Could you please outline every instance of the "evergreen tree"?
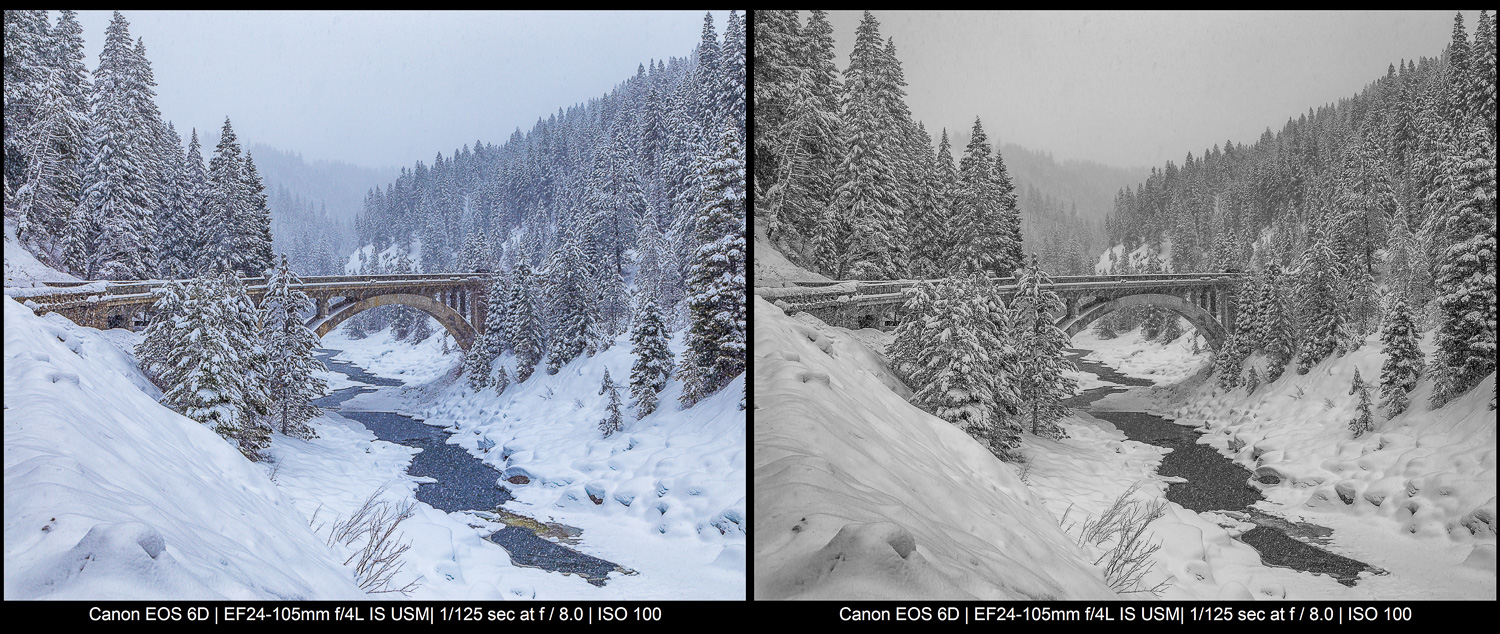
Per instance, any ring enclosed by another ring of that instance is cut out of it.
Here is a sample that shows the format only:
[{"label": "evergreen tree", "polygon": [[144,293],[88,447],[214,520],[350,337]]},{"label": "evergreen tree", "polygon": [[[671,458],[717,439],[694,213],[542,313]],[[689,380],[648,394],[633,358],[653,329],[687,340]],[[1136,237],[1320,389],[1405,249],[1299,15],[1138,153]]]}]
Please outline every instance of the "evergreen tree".
[{"label": "evergreen tree", "polygon": [[528,264],[522,262],[516,267],[508,305],[509,317],[507,325],[507,340],[517,356],[517,382],[525,382],[529,377],[544,354],[545,348],[542,339],[542,329],[534,305],[531,270]]},{"label": "evergreen tree", "polygon": [[510,386],[510,380],[507,372],[503,364],[496,367],[497,371],[494,376],[493,384],[496,395],[503,395],[504,391]]},{"label": "evergreen tree", "polygon": [[1019,364],[1022,371],[1017,374],[1017,391],[1031,412],[1032,434],[1052,438],[1066,437],[1066,433],[1055,423],[1069,411],[1062,401],[1074,394],[1078,382],[1063,373],[1075,369],[1064,353],[1070,342],[1070,337],[1055,325],[1051,315],[1065,310],[1064,302],[1049,287],[1052,283],[1050,277],[1041,270],[1034,253],[1030,265],[1022,271],[1011,308],[1025,333],[1019,347]]},{"label": "evergreen tree", "polygon": [[605,438],[616,432],[623,430],[623,418],[620,410],[621,402],[617,387],[612,381],[607,368],[606,368],[601,388],[600,395],[608,394],[609,398],[607,407],[608,415],[600,421],[599,428]]},{"label": "evergreen tree", "polygon": [[1400,295],[1392,295],[1381,336],[1382,348],[1386,355],[1386,359],[1382,366],[1380,387],[1382,400],[1388,416],[1393,418],[1403,412],[1408,406],[1407,394],[1414,388],[1420,376],[1424,361],[1423,355],[1418,346],[1419,335],[1416,331],[1408,305]]},{"label": "evergreen tree", "polygon": [[589,349],[593,340],[594,326],[588,304],[587,260],[582,252],[580,235],[570,230],[566,239],[555,254],[551,269],[549,292],[551,299],[551,319],[554,326],[549,355],[548,374],[555,374],[564,366]]},{"label": "evergreen tree", "polygon": [[267,205],[264,185],[255,167],[252,157],[246,153],[243,168],[241,192],[245,197],[241,210],[243,215],[237,219],[236,228],[235,255],[238,261],[235,269],[243,276],[254,277],[274,265],[272,250],[271,215]]},{"label": "evergreen tree", "polygon": [[487,298],[484,340],[487,354],[492,359],[502,354],[509,346],[508,336],[509,324],[509,309],[507,302],[509,292],[506,275],[495,273],[492,278]]},{"label": "evergreen tree", "polygon": [[234,272],[244,260],[236,251],[242,219],[248,215],[245,206],[249,198],[245,189],[246,184],[239,145],[227,116],[214,156],[209,162],[209,180],[208,203],[205,207],[205,222],[204,247],[198,269],[203,272],[214,274]]},{"label": "evergreen tree", "polygon": [[154,122],[142,120],[142,104],[150,102],[154,94],[141,80],[144,76],[128,32],[128,22],[116,11],[108,28],[99,66],[95,71],[90,116],[94,126],[90,133],[90,161],[84,177],[84,207],[89,218],[87,243],[91,245],[86,275],[90,279],[148,279],[155,270],[153,248],[155,231],[152,213],[157,201],[152,180],[155,142],[143,143],[142,139],[157,139]]},{"label": "evergreen tree", "polygon": [[79,208],[78,196],[81,185],[79,173],[90,126],[86,113],[76,110],[76,104],[67,92],[67,76],[61,71],[49,68],[31,109],[31,125],[19,137],[27,158],[23,184],[11,196],[9,204],[15,211],[18,238],[35,252],[43,263],[59,268],[69,268],[66,249],[69,244],[80,241],[83,236],[71,235],[80,226],[76,218],[85,212]]},{"label": "evergreen tree", "polygon": [[1496,199],[1494,147],[1492,139],[1480,127],[1473,127],[1463,153],[1450,159],[1450,182],[1453,188],[1452,202],[1441,219],[1442,235],[1449,245],[1441,261],[1436,278],[1440,319],[1436,338],[1437,352],[1435,363],[1442,368],[1433,393],[1433,406],[1437,407],[1470,389],[1495,370],[1496,365]]},{"label": "evergreen tree", "polygon": [[273,415],[279,422],[281,434],[302,438],[314,438],[317,434],[304,422],[321,414],[321,410],[310,402],[327,394],[328,385],[316,375],[323,367],[312,352],[320,346],[319,337],[304,325],[302,315],[311,313],[315,308],[313,300],[303,291],[293,287],[301,284],[301,280],[290,268],[284,253],[277,267],[266,272],[266,293],[261,302],[261,323],[268,370],[266,377]]},{"label": "evergreen tree", "polygon": [[734,130],[726,128],[721,135],[721,144],[705,177],[697,227],[699,246],[687,281],[690,295],[688,302],[691,318],[687,341],[689,346],[680,363],[698,367],[697,381],[685,385],[681,401],[686,408],[717,391],[745,370],[746,325],[745,268],[747,254],[745,228],[744,151]]},{"label": "evergreen tree", "polygon": [[493,357],[488,350],[488,339],[491,337],[487,334],[478,337],[465,354],[464,363],[464,372],[468,377],[468,382],[470,386],[476,393],[481,391],[488,386],[491,369],[491,361]]},{"label": "evergreen tree", "polygon": [[833,248],[841,257],[834,276],[842,279],[846,276],[871,279],[889,279],[901,276],[902,247],[898,242],[904,235],[897,167],[902,164],[901,123],[893,118],[893,104],[903,96],[890,74],[876,19],[867,10],[857,30],[849,67],[844,72],[844,127],[848,134],[846,150],[834,181],[840,184],[834,194],[838,222]]},{"label": "evergreen tree", "polygon": [[647,295],[639,300],[631,334],[631,342],[635,358],[631,373],[631,394],[636,403],[637,419],[643,418],[653,412],[657,405],[657,395],[665,386],[673,365],[673,358],[668,346],[670,336],[665,327],[655,301]]},{"label": "evergreen tree", "polygon": [[1346,313],[1338,300],[1341,296],[1343,268],[1334,249],[1329,232],[1323,230],[1305,255],[1301,269],[1301,292],[1303,322],[1306,326],[1301,347],[1302,353],[1297,372],[1304,375],[1315,365],[1338,350],[1347,336],[1345,332]]},{"label": "evergreen tree", "polygon": [[1373,431],[1373,423],[1371,411],[1371,402],[1368,387],[1361,379],[1358,369],[1356,367],[1349,395],[1358,394],[1358,401],[1356,409],[1357,414],[1355,419],[1351,420],[1349,427],[1356,438],[1369,431]]}]

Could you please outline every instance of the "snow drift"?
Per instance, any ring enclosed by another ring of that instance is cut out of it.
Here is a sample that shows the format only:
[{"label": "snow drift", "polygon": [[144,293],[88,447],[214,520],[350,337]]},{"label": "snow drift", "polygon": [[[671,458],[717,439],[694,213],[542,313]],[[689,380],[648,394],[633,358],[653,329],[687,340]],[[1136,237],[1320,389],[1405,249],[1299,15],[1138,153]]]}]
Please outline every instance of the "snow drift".
[{"label": "snow drift", "polygon": [[1092,599],[1116,597],[1054,518],[1015,473],[962,431],[910,405],[889,387],[891,379],[864,344],[836,333],[812,317],[791,318],[762,298],[755,297],[756,380],[755,487],[757,494],[754,595],[756,599]]},{"label": "snow drift", "polygon": [[213,431],[158,404],[144,389],[154,390],[136,369],[133,360],[98,330],[80,327],[55,314],[40,318],[8,296],[4,301],[4,399],[5,599],[335,599],[363,597],[349,569],[344,568],[265,474]]}]

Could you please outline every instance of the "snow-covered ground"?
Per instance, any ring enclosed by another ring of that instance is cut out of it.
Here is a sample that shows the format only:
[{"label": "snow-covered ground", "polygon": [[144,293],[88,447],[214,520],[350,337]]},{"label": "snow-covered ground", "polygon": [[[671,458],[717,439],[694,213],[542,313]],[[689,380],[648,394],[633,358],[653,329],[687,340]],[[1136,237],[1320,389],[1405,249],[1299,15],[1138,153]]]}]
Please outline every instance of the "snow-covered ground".
[{"label": "snow-covered ground", "polygon": [[126,330],[107,333],[77,326],[55,314],[40,318],[10,298],[4,298],[4,401],[5,599],[207,599],[342,599],[363,597],[342,557],[308,527],[307,518],[294,507],[293,499],[268,479],[264,468],[247,462],[237,450],[211,430],[156,403],[157,392],[117,345],[134,343]]},{"label": "snow-covered ground", "polygon": [[[1209,360],[1211,351],[1204,339],[1184,320],[1178,319],[1184,334],[1174,341],[1167,343],[1146,340],[1140,327],[1120,334],[1114,339],[1100,339],[1091,328],[1072,337],[1072,347],[1091,350],[1083,359],[1104,363],[1125,376],[1153,381],[1159,384],[1168,384],[1183,380],[1196,372]],[[1196,338],[1199,354],[1192,352]]]},{"label": "snow-covered ground", "polygon": [[[407,253],[415,273],[421,273],[421,264],[422,242],[419,236],[412,239],[408,245],[400,243],[391,245],[379,253],[380,259],[388,266],[392,266],[403,252]],[[375,261],[374,245],[367,244],[357,249],[351,253],[344,265],[345,275],[355,275],[359,273],[360,260],[361,254],[365,257],[368,264],[373,265]]]},{"label": "snow-covered ground", "polygon": [[43,264],[27,249],[21,246],[17,240],[15,222],[8,217],[4,219],[4,248],[3,252],[4,264],[5,287],[32,287],[39,281],[80,281],[76,277],[55,270]]},{"label": "snow-covered ground", "polygon": [[[140,335],[121,329],[99,332],[51,314],[43,318],[5,298],[5,598],[146,599],[173,598],[295,599],[401,598],[392,594],[366,595],[357,585],[347,546],[326,544],[331,524],[348,517],[373,493],[392,503],[414,502],[415,515],[400,525],[401,540],[411,543],[395,585],[418,580],[413,599],[739,599],[745,597],[745,413],[736,410],[744,378],[689,411],[675,409],[680,383],[671,381],[658,414],[627,424],[625,433],[601,441],[597,427],[605,402],[597,389],[605,366],[622,382],[629,381],[629,340],[550,376],[542,370],[501,397],[473,395],[451,375],[460,353],[441,354],[442,330],[420,345],[393,342],[388,329],[356,342],[333,333],[323,343],[376,374],[409,382],[347,401],[345,408],[384,411],[422,407],[429,422],[456,425],[468,450],[504,469],[502,455],[534,477],[527,487],[509,484],[519,499],[506,504],[514,512],[584,528],[578,549],[637,571],[629,577],[614,573],[602,589],[574,576],[512,565],[507,552],[482,537],[500,526],[469,513],[447,513],[414,500],[420,479],[405,473],[416,449],[378,440],[362,425],[330,411],[310,423],[320,437],[307,441],[275,435],[269,463],[251,464],[220,436],[156,403],[161,393],[137,370],[131,352]],[[324,373],[334,389],[357,385],[342,373]],[[594,506],[590,492],[607,500]]]},{"label": "snow-covered ground", "polygon": [[[1334,543],[1341,553],[1391,571],[1392,575],[1362,581],[1360,586],[1383,598],[1467,598],[1492,600],[1496,597],[1495,530],[1495,412],[1486,409],[1495,380],[1493,374],[1464,396],[1433,412],[1428,405],[1433,383],[1424,378],[1411,395],[1412,408],[1391,420],[1377,412],[1374,432],[1354,439],[1348,427],[1358,399],[1349,393],[1354,370],[1377,385],[1384,354],[1373,334],[1359,349],[1316,365],[1306,376],[1291,370],[1247,396],[1243,387],[1225,393],[1210,381],[1194,380],[1154,394],[1150,404],[1182,424],[1207,425],[1209,443],[1275,484],[1261,486],[1267,499],[1260,507],[1335,529]],[[1421,345],[1430,359],[1433,352],[1430,332]],[[1372,387],[1371,397],[1378,402],[1378,392]],[[1254,356],[1249,362],[1265,364]]]},{"label": "snow-covered ground", "polygon": [[756,434],[755,597],[759,599],[919,599],[923,598],[1074,599],[1114,597],[1086,557],[1014,471],[958,429],[912,406],[886,386],[884,364],[856,337],[802,314],[800,322],[756,296],[755,310]]},{"label": "snow-covered ground", "polygon": [[[392,341],[389,329],[352,341],[340,331],[324,337],[324,346],[344,350],[335,357],[366,368],[374,375],[406,381],[408,386],[362,395],[345,403],[345,409],[400,412],[458,432],[451,439],[510,477],[524,474],[529,484],[505,483],[515,496],[504,508],[544,521],[558,522],[584,529],[579,549],[638,572],[632,576],[612,575],[606,587],[596,589],[579,578],[509,566],[503,549],[475,539],[497,527],[467,513],[446,514],[421,504],[428,516],[407,521],[436,525],[421,531],[425,545],[452,543],[433,558],[412,561],[429,579],[415,596],[452,599],[491,595],[496,578],[523,580],[495,586],[509,598],[739,599],[744,597],[746,521],[744,413],[737,409],[743,378],[689,410],[676,409],[681,382],[670,380],[657,412],[637,422],[629,410],[625,430],[606,439],[597,430],[608,400],[598,389],[607,366],[628,406],[631,357],[628,337],[622,335],[608,351],[576,360],[551,376],[540,366],[525,384],[512,384],[502,396],[489,389],[477,395],[451,373],[462,357],[455,345],[447,356],[441,354],[442,330],[432,321],[436,335],[417,346]],[[404,474],[405,460],[387,478],[407,479],[413,492],[417,480]],[[329,481],[328,475],[312,471],[303,480],[310,483]],[[350,486],[381,479],[357,474],[349,477]],[[514,378],[514,359],[509,354],[500,360]],[[322,503],[328,495],[318,494],[298,506]],[[353,506],[363,495],[346,495]],[[671,349],[681,353],[680,334]]]},{"label": "snow-covered ground", "polygon": [[754,287],[780,287],[789,285],[787,281],[820,280],[828,280],[829,278],[798,266],[790,261],[766,239],[764,229],[758,226],[755,228]]},{"label": "snow-covered ground", "polygon": [[[1288,474],[1339,467],[1346,474],[1363,464],[1372,471],[1360,482],[1389,482],[1391,472],[1408,474],[1391,490],[1367,484],[1357,491],[1386,491],[1392,503],[1343,505],[1334,478],[1302,488],[1291,481],[1271,489],[1258,509],[1335,528],[1331,550],[1392,572],[1346,587],[1327,576],[1265,566],[1255,549],[1232,538],[1252,526],[1215,513],[1199,514],[1164,499],[1170,479],[1155,474],[1166,449],[1132,441],[1108,422],[1078,412],[1060,423],[1070,437],[1059,441],[1025,436],[1026,465],[1003,464],[959,430],[910,406],[897,392],[909,393],[884,365],[889,333],[831,327],[806,314],[791,316],[756,298],[757,434],[756,597],[761,598],[901,598],[982,596],[1075,598],[1110,593],[1093,561],[1103,552],[1094,544],[1074,545],[1080,522],[1098,515],[1123,492],[1136,486],[1133,499],[1165,502],[1166,514],[1149,525],[1150,540],[1161,544],[1145,584],[1167,581],[1163,599],[1339,599],[1494,598],[1493,537],[1448,534],[1446,526],[1482,526],[1493,514],[1494,413],[1485,411],[1490,382],[1435,416],[1413,411],[1355,450],[1336,438],[1348,419],[1350,369],[1334,360],[1295,380],[1295,371],[1246,400],[1241,389],[1227,398],[1202,384],[1208,352],[1192,355],[1188,339],[1166,345],[1142,342],[1138,329],[1101,342],[1087,332],[1074,338],[1074,346],[1095,350],[1088,356],[1159,385],[1110,395],[1095,404],[1099,409],[1166,412],[1161,405],[1191,399],[1177,414],[1185,425],[1192,414],[1216,420],[1210,443],[1223,448],[1235,434],[1248,434],[1239,457],[1253,470],[1253,446],[1264,438],[1288,440],[1261,454],[1261,464],[1284,465]],[[1257,413],[1235,407],[1271,401],[1266,394],[1296,393],[1297,389],[1333,400],[1339,410],[1329,415],[1289,404]],[[1378,376],[1379,354],[1368,347],[1348,356],[1366,376]],[[1416,513],[1402,512],[1412,476]],[[1104,384],[1092,373],[1078,372],[1086,386]],[[1288,449],[1292,440],[1308,443],[1306,451]],[[1053,591],[1048,581],[1062,582],[1070,591]]]}]

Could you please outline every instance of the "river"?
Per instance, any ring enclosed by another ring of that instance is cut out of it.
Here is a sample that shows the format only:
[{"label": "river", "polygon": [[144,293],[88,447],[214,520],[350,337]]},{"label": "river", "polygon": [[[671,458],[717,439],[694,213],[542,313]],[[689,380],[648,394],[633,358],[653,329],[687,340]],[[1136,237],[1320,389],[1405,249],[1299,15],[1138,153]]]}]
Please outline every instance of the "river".
[{"label": "river", "polygon": [[342,404],[360,394],[377,391],[376,386],[391,387],[403,385],[401,381],[374,376],[354,364],[331,359],[339,350],[319,349],[314,353],[329,370],[346,374],[352,380],[367,385],[340,389],[312,403],[320,407],[336,411],[340,416],[360,422],[379,439],[420,449],[407,471],[414,476],[434,478],[436,482],[419,484],[416,499],[446,512],[471,511],[508,525],[485,538],[507,550],[514,565],[539,568],[565,574],[577,574],[595,586],[604,586],[609,572],[634,573],[630,570],[541,537],[541,533],[565,543],[576,543],[581,530],[563,525],[541,522],[500,508],[513,497],[501,483],[499,472],[458,445],[448,443],[450,432],[394,412],[344,410]]},{"label": "river", "polygon": [[[1361,562],[1329,552],[1319,546],[1329,544],[1332,529],[1307,523],[1293,522],[1250,507],[1263,499],[1259,490],[1249,484],[1251,472],[1200,441],[1200,434],[1194,428],[1176,424],[1164,418],[1138,411],[1096,410],[1092,404],[1112,393],[1126,391],[1126,387],[1106,386],[1087,390],[1064,402],[1071,407],[1082,409],[1091,416],[1111,422],[1130,439],[1171,449],[1164,457],[1158,471],[1161,475],[1185,478],[1186,482],[1169,484],[1166,498],[1196,512],[1214,511],[1257,525],[1238,536],[1239,540],[1255,548],[1266,565],[1330,575],[1345,586],[1357,584],[1359,573],[1367,570],[1377,574],[1385,572]],[[1125,376],[1103,363],[1082,360],[1088,350],[1070,349],[1068,355],[1080,369],[1098,375],[1100,379],[1123,386],[1151,386],[1154,382]]]}]

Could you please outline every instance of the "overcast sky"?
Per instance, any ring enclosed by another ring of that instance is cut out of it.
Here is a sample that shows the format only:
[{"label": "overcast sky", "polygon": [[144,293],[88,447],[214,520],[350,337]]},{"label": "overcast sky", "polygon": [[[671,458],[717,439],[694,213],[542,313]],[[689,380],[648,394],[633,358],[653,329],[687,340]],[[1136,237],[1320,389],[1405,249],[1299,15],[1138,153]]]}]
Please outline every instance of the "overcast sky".
[{"label": "overcast sky", "polygon": [[[242,146],[257,142],[302,153],[307,160],[332,159],[372,167],[409,165],[475,142],[503,143],[517,127],[527,132],[538,118],[606,93],[649,60],[689,56],[700,41],[704,11],[635,13],[381,12],[174,12],[124,11],[133,38],[143,38],[157,84],[157,104],[187,142],[190,128],[219,130],[228,115]],[[80,11],[89,70],[96,68],[111,12]],[[721,38],[728,11],[714,11],[715,31]]]},{"label": "overcast sky", "polygon": [[[1438,56],[1451,37],[1454,11],[1335,13],[996,12],[978,13],[874,11],[882,37],[893,38],[908,86],[907,104],[936,140],[942,128],[969,130],[978,115],[993,145],[995,139],[1053,153],[1057,159],[1084,159],[1125,167],[1160,165],[1170,159],[1180,164],[1189,150],[1197,156],[1213,144],[1252,142],[1269,126],[1275,133],[1296,114],[1355,94],[1399,59]],[[846,67],[862,12],[830,12],[840,70]],[[1464,11],[1465,29],[1472,39],[1478,11]]]}]

